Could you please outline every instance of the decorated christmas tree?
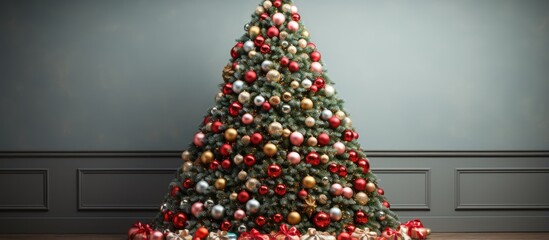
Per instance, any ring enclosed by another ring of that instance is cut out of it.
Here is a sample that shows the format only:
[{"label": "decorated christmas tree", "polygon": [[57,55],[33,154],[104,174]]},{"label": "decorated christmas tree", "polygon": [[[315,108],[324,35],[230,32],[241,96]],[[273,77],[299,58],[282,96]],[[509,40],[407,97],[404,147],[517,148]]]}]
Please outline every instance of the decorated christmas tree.
[{"label": "decorated christmas tree", "polygon": [[429,232],[417,219],[401,225],[370,168],[369,161],[357,140],[359,136],[352,126],[351,120],[335,90],[334,85],[326,73],[320,52],[310,40],[309,33],[303,25],[296,7],[291,0],[265,0],[257,7],[250,22],[245,25],[246,32],[230,51],[231,61],[223,70],[221,89],[215,99],[215,105],[209,110],[192,142],[182,154],[183,163],[161,204],[159,214],[151,225],[136,223],[129,231],[129,239],[271,239],[407,239],[410,234],[413,238],[424,239]]}]

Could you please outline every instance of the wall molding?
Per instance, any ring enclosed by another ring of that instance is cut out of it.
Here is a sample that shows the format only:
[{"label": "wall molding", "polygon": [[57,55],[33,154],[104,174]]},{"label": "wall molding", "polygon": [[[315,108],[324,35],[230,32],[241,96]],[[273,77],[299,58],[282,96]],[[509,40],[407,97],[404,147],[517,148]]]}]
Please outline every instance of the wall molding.
[{"label": "wall molding", "polygon": [[391,210],[413,210],[430,211],[431,195],[431,186],[430,188],[431,182],[431,169],[427,168],[373,168],[371,171],[376,175],[380,173],[385,174],[421,174],[425,176],[425,202],[422,204],[391,204]]},{"label": "wall molding", "polygon": [[159,168],[77,168],[77,208],[80,212],[80,210],[91,211],[114,210],[154,210],[158,209],[158,205],[127,205],[105,204],[87,204],[83,202],[83,196],[82,198],[83,188],[84,176],[94,174],[171,174],[175,175],[177,173],[177,169]]},{"label": "wall molding", "polygon": [[[475,150],[392,150],[370,150],[365,153],[370,157],[454,157],[541,157],[549,157],[549,150],[483,150],[481,151]],[[100,150],[98,151],[0,151],[0,158],[29,158],[33,157],[40,158],[65,158],[76,157],[80,158],[87,157],[139,157],[148,158],[152,157],[161,158],[169,158],[180,157],[182,151],[174,150],[142,150],[138,151],[132,150],[118,150],[108,151]]]},{"label": "wall molding", "polygon": [[42,204],[38,205],[20,204],[22,205],[0,205],[0,211],[25,211],[30,210],[49,211],[49,169],[37,168],[12,168],[10,169],[0,169],[0,174],[18,174],[16,175],[25,174],[38,174],[42,175],[43,181],[43,185],[42,187],[43,191],[43,195]]},{"label": "wall molding", "polygon": [[549,209],[549,203],[544,205],[532,204],[521,204],[523,205],[515,204],[465,204],[461,203],[461,199],[460,195],[461,189],[460,179],[462,178],[463,174],[472,173],[549,173],[549,168],[500,168],[496,169],[492,168],[456,168],[455,171],[455,187],[454,191],[455,199],[455,210],[545,210]]}]

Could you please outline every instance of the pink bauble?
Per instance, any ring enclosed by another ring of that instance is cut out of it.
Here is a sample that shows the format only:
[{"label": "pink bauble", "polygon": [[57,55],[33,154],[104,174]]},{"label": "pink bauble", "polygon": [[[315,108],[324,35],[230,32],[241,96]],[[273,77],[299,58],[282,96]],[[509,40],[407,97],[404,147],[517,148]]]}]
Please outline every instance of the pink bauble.
[{"label": "pink bauble", "polygon": [[298,146],[302,144],[304,140],[304,136],[299,132],[292,132],[290,136],[290,142],[294,145]]},{"label": "pink bauble", "polygon": [[349,199],[353,197],[353,191],[350,187],[346,187],[342,189],[342,193],[344,197]]},{"label": "pink bauble", "polygon": [[330,188],[330,193],[336,196],[337,196],[341,195],[343,191],[343,186],[338,183],[334,183]]},{"label": "pink bauble", "polygon": [[156,230],[150,235],[149,240],[164,240],[164,234],[160,231]]},{"label": "pink bauble", "polygon": [[199,217],[198,216],[203,210],[203,203],[199,202],[196,202],[192,205],[191,210],[191,214],[195,216],[195,217]]},{"label": "pink bauble", "polygon": [[321,63],[317,62],[313,62],[312,64],[311,62],[310,69],[313,72],[322,72],[322,67]]},{"label": "pink bauble", "polygon": [[254,118],[252,117],[254,116],[248,113],[247,113],[243,115],[241,120],[242,120],[243,123],[247,125],[252,123]]},{"label": "pink bauble", "polygon": [[205,137],[204,133],[200,132],[196,133],[194,137],[193,142],[196,146],[203,146],[203,141]]},{"label": "pink bauble", "polygon": [[275,13],[272,18],[274,23],[277,25],[280,25],[284,23],[285,21],[285,15],[281,13]]},{"label": "pink bauble", "polygon": [[299,153],[295,152],[290,152],[289,154],[288,152],[287,158],[290,163],[295,165],[296,164],[300,163],[301,157]]},{"label": "pink bauble", "polygon": [[287,26],[287,28],[291,31],[295,32],[299,29],[299,25],[295,20],[294,22],[293,20],[289,22]]},{"label": "pink bauble", "polygon": [[236,210],[234,213],[234,217],[236,220],[240,220],[244,218],[246,215],[244,211],[240,209]]},{"label": "pink bauble", "polygon": [[333,144],[333,146],[336,150],[337,154],[339,154],[339,155],[344,153],[346,148],[344,144],[340,142],[337,142]]}]

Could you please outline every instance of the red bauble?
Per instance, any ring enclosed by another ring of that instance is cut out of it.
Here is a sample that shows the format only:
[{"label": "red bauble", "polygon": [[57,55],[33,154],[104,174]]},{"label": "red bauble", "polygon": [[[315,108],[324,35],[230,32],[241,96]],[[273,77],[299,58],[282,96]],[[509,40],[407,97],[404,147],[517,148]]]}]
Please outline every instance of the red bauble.
[{"label": "red bauble", "polygon": [[267,172],[269,176],[274,178],[279,177],[282,173],[282,169],[279,165],[275,164],[272,164],[268,166]]},{"label": "red bauble", "polygon": [[270,103],[266,102],[265,101],[262,105],[262,109],[265,111],[269,111],[271,108],[271,107]]},{"label": "red bauble", "polygon": [[275,193],[281,196],[285,195],[286,191],[286,186],[283,184],[278,184],[275,188]]},{"label": "red bauble", "polygon": [[310,59],[314,62],[318,62],[321,58],[321,54],[317,51],[312,52],[310,54]]},{"label": "red bauble", "polygon": [[181,189],[177,186],[173,186],[170,192],[170,194],[172,197],[176,197],[180,190]]},{"label": "red bauble", "polygon": [[260,51],[262,54],[266,54],[270,52],[271,48],[270,49],[270,45],[266,44],[263,44],[260,49]]},{"label": "red bauble", "polygon": [[197,229],[195,233],[195,237],[197,237],[203,239],[207,237],[209,233],[208,229],[204,227],[201,227]]},{"label": "red bauble", "polygon": [[352,239],[350,234],[346,232],[342,232],[338,235],[337,240],[350,240]]},{"label": "red bauble", "polygon": [[322,133],[318,135],[317,140],[319,145],[322,146],[328,145],[330,141],[330,139],[329,135],[325,133]]},{"label": "red bauble", "polygon": [[340,120],[340,119],[335,116],[333,116],[328,120],[329,122],[329,124],[331,128],[335,128],[339,127],[341,121]]},{"label": "red bauble", "polygon": [[238,42],[233,48],[231,48],[230,54],[232,58],[236,58],[240,56],[240,54],[238,52],[239,49],[242,48],[243,44],[242,42]]},{"label": "red bauble", "polygon": [[325,85],[325,80],[321,78],[317,78],[316,80],[315,78],[314,85],[317,86],[319,88],[323,88]]},{"label": "red bauble", "polygon": [[244,77],[245,81],[251,84],[252,83],[257,79],[257,75],[255,71],[254,70],[250,70],[246,72]]},{"label": "red bauble", "polygon": [[280,0],[276,0],[273,2],[273,6],[278,8],[279,7],[282,5],[282,1]]},{"label": "red bauble", "polygon": [[316,45],[314,43],[310,42],[307,44],[307,47],[309,47],[313,49],[316,49]]},{"label": "red bauble", "polygon": [[242,104],[239,102],[233,102],[229,107],[229,114],[234,117],[238,115],[240,110],[242,109]]},{"label": "red bauble", "polygon": [[232,149],[232,146],[229,144],[226,143],[224,144],[220,147],[219,151],[222,156],[227,156],[231,153]]},{"label": "red bauble", "polygon": [[347,175],[347,168],[344,166],[339,166],[338,173],[339,176],[344,177]]},{"label": "red bauble", "polygon": [[204,124],[208,124],[206,123],[210,122],[210,116],[206,116],[205,118],[204,116],[203,123]]},{"label": "red bauble", "polygon": [[301,199],[303,199],[307,198],[308,194],[308,192],[306,190],[302,189],[298,192],[298,197]]},{"label": "red bauble", "polygon": [[310,91],[316,93],[318,91],[318,87],[316,85],[312,85],[309,89]]},{"label": "red bauble", "polygon": [[259,226],[261,227],[261,226],[265,225],[267,221],[265,217],[263,216],[259,216],[255,219],[255,223]]},{"label": "red bauble", "polygon": [[377,191],[378,194],[380,195],[384,195],[384,190],[382,188],[378,188]]},{"label": "red bauble", "polygon": [[238,61],[237,63],[236,61],[232,63],[232,69],[236,71],[237,69],[238,71],[239,64],[238,66]]},{"label": "red bauble", "polygon": [[346,231],[352,234],[355,230],[357,228],[352,224],[350,224],[345,227]]},{"label": "red bauble", "polygon": [[240,191],[242,192],[239,192],[237,196],[237,200],[242,203],[246,203],[250,198],[250,197],[249,193],[245,191]]},{"label": "red bauble", "polygon": [[226,83],[223,88],[222,90],[223,94],[227,95],[233,93],[232,84],[230,83]]},{"label": "red bauble", "polygon": [[285,66],[287,66],[289,64],[290,60],[286,57],[282,57],[280,60],[280,65]]},{"label": "red bauble", "polygon": [[320,158],[318,153],[314,152],[310,152],[305,156],[306,163],[313,165],[311,166],[316,166],[320,164]]},{"label": "red bauble", "polygon": [[297,13],[293,13],[291,16],[292,20],[297,21],[301,20],[300,19],[300,15]]},{"label": "red bauble", "polygon": [[358,132],[353,132],[353,137],[354,139],[358,139],[359,137],[359,136]]},{"label": "red bauble", "polygon": [[230,221],[223,221],[220,227],[221,230],[224,231],[229,231],[231,229],[232,225]]},{"label": "red bauble", "polygon": [[324,212],[319,212],[314,216],[313,221],[313,222],[317,228],[323,228],[327,227],[330,223],[330,216]]},{"label": "red bauble", "polygon": [[370,169],[370,165],[367,159],[361,159],[357,161],[357,165],[361,167],[362,167],[363,171],[363,173],[367,173]]},{"label": "red bauble", "polygon": [[338,165],[334,163],[330,163],[328,166],[328,170],[333,173],[337,173],[339,169],[339,166]]},{"label": "red bauble", "polygon": [[382,203],[384,207],[389,208],[390,208],[390,203],[386,201],[385,201]]},{"label": "red bauble", "polygon": [[249,154],[245,156],[243,161],[246,166],[251,166],[255,164],[256,163],[256,159],[254,155]]},{"label": "red bauble", "polygon": [[278,223],[282,221],[283,219],[283,215],[279,213],[275,214],[274,213],[273,218],[272,216],[274,222]]},{"label": "red bauble", "polygon": [[362,178],[357,178],[359,179],[355,179],[354,182],[353,186],[356,190],[361,191],[365,190],[366,188],[367,181],[366,180]]},{"label": "red bauble", "polygon": [[267,31],[267,35],[271,38],[275,37],[279,35],[279,31],[278,28],[277,28],[273,26],[274,27],[270,27]]},{"label": "red bauble", "polygon": [[257,47],[259,47],[263,45],[264,44],[264,40],[265,40],[263,36],[257,36],[254,40],[254,45]]},{"label": "red bauble", "polygon": [[193,187],[193,183],[192,180],[188,179],[186,179],[185,181],[184,179],[183,186],[184,188],[188,189]]},{"label": "red bauble", "polygon": [[291,72],[297,72],[299,70],[299,66],[300,67],[298,62],[292,61],[290,62],[288,67]]},{"label": "red bauble", "polygon": [[212,123],[211,128],[212,132],[217,133],[221,132],[220,131],[220,127],[222,126],[222,123],[218,121],[216,121]]},{"label": "red bauble", "polygon": [[215,170],[219,168],[220,165],[218,161],[212,161],[209,166],[211,170]]},{"label": "red bauble", "polygon": [[353,139],[353,132],[350,130],[345,130],[342,135],[342,137],[341,135],[342,140],[347,141],[352,141]]},{"label": "red bauble", "polygon": [[267,186],[265,185],[263,185],[259,187],[258,192],[259,194],[263,195],[267,194],[269,190]]},{"label": "red bauble", "polygon": [[231,161],[228,159],[226,159],[221,162],[221,167],[224,169],[229,169],[231,166]]},{"label": "red bauble", "polygon": [[261,143],[263,139],[262,135],[259,133],[255,133],[251,136],[250,140],[252,144],[256,145]]},{"label": "red bauble", "polygon": [[168,211],[164,213],[163,216],[163,221],[166,222],[170,222],[172,220],[173,216],[174,215],[172,211]]},{"label": "red bauble", "polygon": [[352,150],[348,152],[349,156],[349,160],[353,162],[354,162],[358,161],[359,157],[358,153],[356,151]]},{"label": "red bauble", "polygon": [[362,225],[367,223],[368,221],[368,217],[366,213],[361,210],[355,212],[355,220],[354,218],[355,223],[360,224]]},{"label": "red bauble", "polygon": [[184,227],[187,220],[187,216],[183,213],[177,213],[173,218],[173,220],[172,221],[175,228],[180,229]]},{"label": "red bauble", "polygon": [[268,13],[262,13],[260,16],[260,20],[264,20],[268,18],[269,17]]}]

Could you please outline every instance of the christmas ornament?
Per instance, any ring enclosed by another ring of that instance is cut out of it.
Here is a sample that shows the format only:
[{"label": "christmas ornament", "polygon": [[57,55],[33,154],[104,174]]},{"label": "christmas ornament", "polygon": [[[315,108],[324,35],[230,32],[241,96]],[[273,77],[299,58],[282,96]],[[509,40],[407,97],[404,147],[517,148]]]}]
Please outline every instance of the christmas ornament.
[{"label": "christmas ornament", "polygon": [[229,199],[233,201],[237,200],[237,198],[238,194],[234,192],[229,195]]},{"label": "christmas ornament", "polygon": [[213,153],[212,152],[208,150],[208,151],[203,152],[200,158],[202,163],[207,164],[212,162],[214,157]]},{"label": "christmas ornament", "polygon": [[331,128],[335,128],[339,127],[340,123],[340,121],[336,116],[332,116],[328,121]]},{"label": "christmas ornament", "polygon": [[312,136],[308,138],[307,141],[308,146],[316,146],[318,142],[316,138]]},{"label": "christmas ornament", "polygon": [[313,84],[311,80],[307,79],[305,79],[301,82],[301,86],[306,89],[310,89]]},{"label": "christmas ornament", "polygon": [[342,212],[340,208],[334,207],[330,209],[329,213],[331,220],[338,221],[342,218]]},{"label": "christmas ornament", "polygon": [[318,153],[314,152],[311,152],[307,154],[305,158],[307,164],[311,164],[312,166],[316,166],[320,164],[320,157]]},{"label": "christmas ornament", "polygon": [[289,53],[294,54],[298,53],[297,52],[297,48],[296,47],[292,45],[293,46],[288,47],[288,49],[287,49]]},{"label": "christmas ornament", "polygon": [[236,58],[240,56],[240,54],[238,52],[239,49],[242,48],[243,44],[242,42],[239,42],[231,49],[230,54],[232,58]]},{"label": "christmas ornament", "polygon": [[254,100],[254,104],[257,106],[262,106],[263,103],[265,103],[265,98],[262,96],[259,95],[255,97]]},{"label": "christmas ornament", "polygon": [[243,161],[246,166],[252,166],[256,163],[256,159],[253,155],[249,154],[245,156]]},{"label": "christmas ornament", "polygon": [[254,49],[255,49],[254,42],[252,41],[246,41],[243,46],[244,51],[248,52]]},{"label": "christmas ornament", "polygon": [[269,103],[273,106],[278,106],[280,103],[280,97],[278,96],[273,96],[269,99]]},{"label": "christmas ornament", "polygon": [[312,62],[310,66],[310,71],[315,72],[321,73],[322,71],[322,67],[321,63],[317,62]]},{"label": "christmas ornament", "polygon": [[285,22],[285,18],[284,14],[280,13],[275,13],[272,17],[273,21],[276,25],[280,25],[284,23]]},{"label": "christmas ornament", "polygon": [[238,96],[238,101],[243,104],[244,104],[250,101],[250,94],[248,92],[245,91],[241,92]]},{"label": "christmas ornament", "polygon": [[239,191],[237,198],[240,203],[244,203],[248,202],[248,201],[250,198],[249,193],[245,191],[241,191],[240,193]]},{"label": "christmas ornament", "polygon": [[363,173],[365,173],[369,172],[370,168],[370,165],[367,159],[360,159],[357,161],[357,165],[363,169]]},{"label": "christmas ornament", "polygon": [[366,193],[362,192],[357,192],[359,193],[356,193],[354,198],[357,203],[361,205],[366,205],[369,200],[369,198]]},{"label": "christmas ornament", "polygon": [[263,36],[257,36],[254,40],[254,45],[257,47],[259,47],[263,45],[264,44],[264,40],[265,40]]},{"label": "christmas ornament", "polygon": [[353,191],[350,187],[344,187],[342,190],[342,194],[345,198],[349,199],[353,197],[354,192]]},{"label": "christmas ornament", "polygon": [[245,135],[241,137],[240,142],[243,144],[241,145],[247,146],[250,142],[250,137],[247,135]]},{"label": "christmas ornament", "polygon": [[255,223],[259,226],[261,227],[262,226],[266,224],[266,222],[267,222],[265,217],[263,216],[259,216],[255,219]]},{"label": "christmas ornament", "polygon": [[304,199],[307,198],[308,194],[306,190],[302,189],[298,192],[298,196],[300,199]]},{"label": "christmas ornament", "polygon": [[286,186],[283,184],[278,184],[275,188],[274,190],[276,194],[280,195],[281,196],[285,195],[286,193]]},{"label": "christmas ornament", "polygon": [[290,87],[293,89],[297,89],[299,86],[299,82],[298,82],[294,80],[294,82],[293,80],[290,84]]},{"label": "christmas ornament", "polygon": [[181,155],[181,158],[185,161],[190,161],[191,159],[190,160],[191,155],[189,151],[185,150],[187,151],[183,151]]},{"label": "christmas ornament", "polygon": [[[245,81],[251,84],[252,83],[257,79],[257,75],[255,71],[251,70],[250,70],[246,72],[244,76]],[[253,42],[252,45],[253,47]]]},{"label": "christmas ornament", "polygon": [[149,240],[164,240],[164,234],[160,231],[157,230],[153,231],[150,235]]},{"label": "christmas ornament", "polygon": [[290,113],[291,109],[291,106],[286,104],[285,103],[282,107],[282,112],[287,114]]},{"label": "christmas ornament", "polygon": [[196,188],[195,188],[198,193],[204,193],[207,189],[209,186],[209,185],[206,181],[202,180],[200,181],[196,184]]},{"label": "christmas ornament", "polygon": [[184,227],[187,220],[187,216],[183,213],[179,213],[175,214],[172,220],[173,226],[176,228],[180,229]]},{"label": "christmas ornament", "polygon": [[314,177],[310,176],[307,176],[302,179],[302,184],[304,187],[308,189],[312,188],[316,185],[316,181]]},{"label": "christmas ornament", "polygon": [[325,133],[320,133],[322,134],[319,134],[317,138],[318,142],[319,145],[324,146],[329,144],[330,143],[330,139],[329,135]]},{"label": "christmas ornament", "polygon": [[233,216],[236,220],[240,220],[244,218],[246,215],[244,211],[240,209],[239,209],[235,211],[233,215]]},{"label": "christmas ornament", "polygon": [[233,116],[234,117],[238,115],[240,110],[241,110],[243,106],[242,105],[240,102],[233,102],[229,107],[229,115]]},{"label": "christmas ornament", "polygon": [[343,126],[347,127],[348,128],[352,127],[352,122],[350,118],[348,117],[347,117],[343,119],[342,122]]},{"label": "christmas ornament", "polygon": [[267,170],[268,175],[273,178],[279,177],[282,173],[282,169],[279,165],[275,164],[270,164]]},{"label": "christmas ornament", "polygon": [[253,38],[259,34],[261,30],[258,26],[253,26],[249,28],[249,34],[251,38]]},{"label": "christmas ornament", "polygon": [[211,216],[215,219],[219,219],[223,217],[224,216],[225,208],[222,206],[218,204],[218,205],[213,206],[211,212]]},{"label": "christmas ornament", "polygon": [[337,240],[350,240],[352,239],[350,234],[346,232],[342,232],[338,235]]},{"label": "christmas ornament", "polygon": [[[243,236],[246,231],[247,231],[247,227],[243,224],[238,227],[238,232],[242,233]],[[249,239],[252,240],[258,240],[256,239],[245,238],[242,236],[238,238],[240,239],[239,240]]]},{"label": "christmas ornament", "polygon": [[340,155],[344,153],[346,148],[344,144],[340,142],[337,142],[333,144],[333,148],[337,151],[335,152]]},{"label": "christmas ornament", "polygon": [[300,67],[298,62],[292,61],[291,61],[288,66],[288,69],[292,72],[296,72],[298,71]]},{"label": "christmas ornament", "polygon": [[283,219],[283,218],[282,214],[278,213],[274,214],[272,218],[274,222],[278,223],[282,221]]},{"label": "christmas ornament", "polygon": [[321,55],[318,51],[314,51],[310,53],[310,58],[313,62],[317,62],[320,61],[321,57]]},{"label": "christmas ornament", "polygon": [[260,204],[257,200],[253,199],[251,199],[246,203],[246,207],[247,211],[252,212],[250,213],[255,213],[259,210]]},{"label": "christmas ornament", "polygon": [[342,137],[341,135],[342,140],[347,141],[352,141],[353,139],[353,132],[350,130],[345,130],[342,135]]},{"label": "christmas ornament", "polygon": [[325,85],[324,90],[324,92],[327,97],[331,97],[335,95],[335,88],[334,90],[333,86],[329,85]]},{"label": "christmas ornament", "polygon": [[187,189],[192,187],[193,185],[193,184],[192,180],[188,179],[187,179],[185,180],[184,180],[183,184],[184,188],[185,188]]},{"label": "christmas ornament", "polygon": [[384,190],[382,188],[378,188],[377,191],[378,194],[380,195],[384,195]]},{"label": "christmas ornament", "polygon": [[195,237],[200,238],[202,239],[207,237],[209,232],[207,228],[203,227],[199,227],[196,231],[195,233]]},{"label": "christmas ornament", "polygon": [[163,222],[168,222],[172,220],[174,215],[175,214],[171,211],[168,211],[164,213],[163,216]]},{"label": "christmas ornament", "polygon": [[215,170],[219,168],[219,164],[220,165],[218,161],[215,161],[211,162],[209,166],[210,168],[210,170]]},{"label": "christmas ornament", "polygon": [[326,204],[327,202],[327,196],[323,194],[320,194],[318,198],[318,202],[321,204]]},{"label": "christmas ornament", "polygon": [[326,109],[322,110],[321,114],[321,118],[324,120],[329,120],[333,115],[332,111],[329,110],[329,109]]},{"label": "christmas ornament", "polygon": [[301,48],[305,48],[307,44],[307,41],[304,39],[299,39],[298,42],[298,46]]},{"label": "christmas ornament", "polygon": [[176,197],[180,190],[181,189],[177,186],[173,186],[171,189],[170,194],[172,197]]},{"label": "christmas ornament", "polygon": [[289,154],[288,152],[287,159],[291,164],[295,165],[299,163],[300,163],[301,159],[301,157],[299,153],[295,152],[290,152]]},{"label": "christmas ornament", "polygon": [[306,214],[310,217],[313,214],[317,207],[315,198],[309,195],[305,199],[305,203],[303,211]]},{"label": "christmas ornament", "polygon": [[259,194],[263,195],[267,194],[269,190],[267,186],[263,185],[259,187],[258,192]]},{"label": "christmas ornament", "polygon": [[295,225],[301,222],[301,217],[299,213],[294,211],[293,211],[288,214],[287,221],[290,224]]},{"label": "christmas ornament", "polygon": [[315,79],[314,84],[316,86],[320,89],[320,88],[324,88],[325,84],[325,83],[324,79],[320,78],[316,78],[318,79]]},{"label": "christmas ornament", "polygon": [[300,103],[301,108],[305,110],[309,110],[313,108],[313,104],[312,100],[307,98],[303,98],[301,101],[301,105]]},{"label": "christmas ornament", "polygon": [[232,149],[231,145],[227,144],[223,144],[220,148],[219,151],[221,155],[225,157],[229,155],[231,153]]},{"label": "christmas ornament", "polygon": [[269,123],[268,130],[269,134],[273,136],[273,137],[277,137],[282,135],[283,131],[283,129],[282,125],[278,122],[274,122],[270,124]]},{"label": "christmas ornament", "polygon": [[203,211],[203,207],[204,207],[203,203],[199,202],[196,202],[192,205],[191,210],[191,214],[196,217],[198,217],[199,214]]},{"label": "christmas ornament", "polygon": [[269,157],[271,157],[275,155],[277,151],[277,146],[271,143],[266,143],[263,148],[263,152]]},{"label": "christmas ornament", "polygon": [[218,190],[223,190],[225,188],[226,184],[226,180],[222,178],[218,178],[214,184],[214,187]]},{"label": "christmas ornament", "polygon": [[221,225],[220,224],[220,229],[223,231],[229,231],[231,229],[232,225],[230,221],[223,221]]},{"label": "christmas ornament", "polygon": [[386,201],[383,201],[382,204],[384,207],[389,208],[390,208],[390,203]]},{"label": "christmas ornament", "polygon": [[291,133],[290,137],[290,141],[293,145],[298,146],[299,146],[303,143],[304,139],[304,137],[301,133],[296,131],[296,132]]},{"label": "christmas ornament", "polygon": [[243,115],[241,119],[241,120],[244,124],[248,125],[252,123],[254,118],[252,117],[254,116],[248,113],[247,113]]},{"label": "christmas ornament", "polygon": [[315,119],[311,117],[307,117],[305,120],[305,125],[308,127],[313,127],[315,124]]},{"label": "christmas ornament", "polygon": [[370,193],[375,191],[375,189],[376,187],[374,183],[370,182],[369,181],[366,185],[366,191]]},{"label": "christmas ornament", "polygon": [[356,190],[361,191],[365,190],[366,188],[367,181],[366,180],[362,178],[357,178],[359,179],[355,179],[353,183],[353,186]]},{"label": "christmas ornament", "polygon": [[379,212],[376,212],[375,216],[381,221],[384,221],[386,219],[386,215],[385,212],[381,211],[377,211]]},{"label": "christmas ornament", "polygon": [[251,136],[250,140],[252,144],[257,145],[261,143],[263,139],[263,136],[259,133],[255,133]]},{"label": "christmas ornament", "polygon": [[261,184],[256,178],[251,178],[247,180],[245,184],[246,189],[252,192],[255,192]]},{"label": "christmas ornament", "polygon": [[239,164],[243,162],[243,156],[239,154],[238,154],[233,158],[233,162],[236,164]]},{"label": "christmas ornament", "polygon": [[366,213],[361,210],[355,212],[355,217],[354,222],[362,225],[367,223],[368,222],[368,218]]},{"label": "christmas ornament", "polygon": [[209,199],[204,202],[204,206],[208,209],[211,209],[214,205],[214,204],[213,200]]},{"label": "christmas ornament", "polygon": [[197,133],[196,133],[194,137],[193,142],[197,147],[201,147],[203,146],[203,142],[205,137],[204,133],[200,132],[199,132]]},{"label": "christmas ornament", "polygon": [[263,44],[260,48],[260,52],[263,54],[265,54],[269,53],[271,49],[270,47],[271,46],[267,44]]},{"label": "christmas ornament", "polygon": [[281,75],[279,71],[272,69],[273,70],[269,70],[266,76],[266,79],[270,81],[274,81],[276,82],[280,81],[281,77]]},{"label": "christmas ornament", "polygon": [[338,174],[340,177],[344,177],[346,176],[348,172],[347,173],[347,168],[344,166],[339,166],[338,170]]},{"label": "christmas ornament", "polygon": [[267,35],[271,38],[275,37],[279,35],[279,32],[278,28],[273,26],[274,27],[270,27],[267,31]]},{"label": "christmas ornament", "polygon": [[295,20],[294,22],[293,20],[289,22],[287,26],[287,27],[290,31],[295,32],[299,29],[299,25]]},{"label": "christmas ornament", "polygon": [[335,196],[340,196],[343,192],[343,187],[342,185],[338,183],[334,183],[330,188],[330,193]]},{"label": "christmas ornament", "polygon": [[317,228],[323,228],[327,227],[330,223],[331,219],[329,215],[323,212],[319,212],[314,216],[313,221],[313,222]]}]

